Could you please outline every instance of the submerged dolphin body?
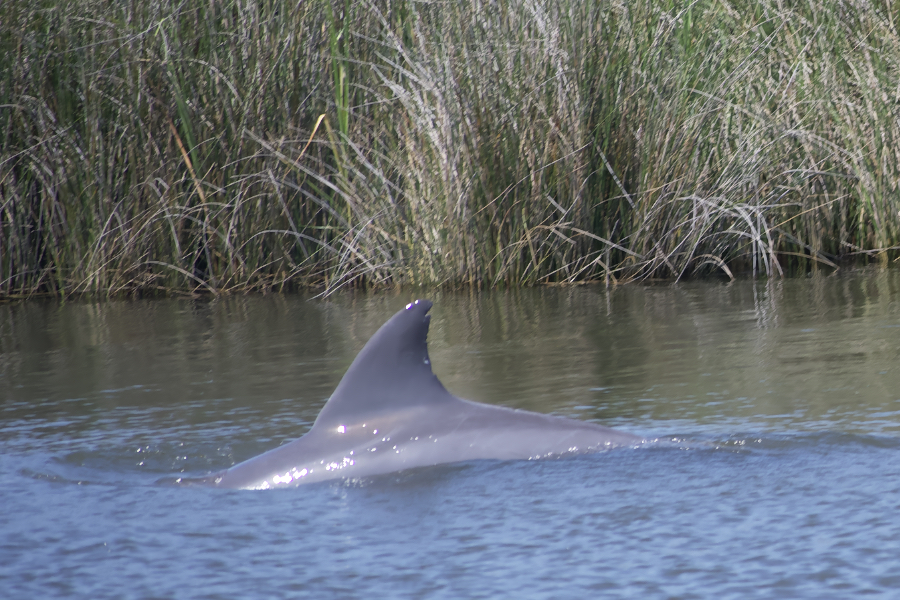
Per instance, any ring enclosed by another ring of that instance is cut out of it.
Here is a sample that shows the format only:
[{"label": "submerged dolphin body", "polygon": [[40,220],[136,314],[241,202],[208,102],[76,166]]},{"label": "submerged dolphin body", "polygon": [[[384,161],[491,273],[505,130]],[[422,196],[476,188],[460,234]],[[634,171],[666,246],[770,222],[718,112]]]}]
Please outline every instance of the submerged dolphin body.
[{"label": "submerged dolphin body", "polygon": [[600,450],[616,446],[636,446],[644,441],[641,437],[586,422],[473,402],[451,395],[432,372],[427,346],[431,301],[418,300],[406,306],[382,326],[359,353],[308,432],[301,438],[198,481],[224,488],[268,489],[338,478],[354,478],[394,472],[410,468],[478,459],[527,459]]}]

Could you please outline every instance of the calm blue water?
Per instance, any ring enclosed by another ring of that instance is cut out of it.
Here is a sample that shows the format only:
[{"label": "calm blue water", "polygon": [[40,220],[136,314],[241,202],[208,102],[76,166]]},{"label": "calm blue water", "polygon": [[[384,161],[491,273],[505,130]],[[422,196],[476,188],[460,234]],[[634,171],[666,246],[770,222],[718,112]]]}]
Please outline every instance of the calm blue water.
[{"label": "calm blue water", "polygon": [[894,272],[866,272],[774,282],[698,283],[649,287],[549,289],[469,294],[432,293],[431,359],[448,389],[470,399],[585,419],[667,441],[647,447],[545,461],[468,463],[262,493],[157,485],[160,478],[220,469],[302,435],[367,337],[413,296],[409,294],[349,295],[323,300],[274,296],[202,302],[175,300],[98,303],[31,302],[0,306],[0,592],[4,598],[422,598],[497,597],[798,598],[897,597],[900,589],[900,278]]}]

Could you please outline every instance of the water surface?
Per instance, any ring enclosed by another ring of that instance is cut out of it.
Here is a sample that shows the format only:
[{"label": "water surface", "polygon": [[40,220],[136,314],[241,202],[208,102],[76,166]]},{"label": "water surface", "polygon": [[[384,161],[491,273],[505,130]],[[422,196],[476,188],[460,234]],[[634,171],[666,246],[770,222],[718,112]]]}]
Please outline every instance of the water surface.
[{"label": "water surface", "polygon": [[552,288],[471,293],[435,293],[430,345],[433,368],[452,393],[475,400],[592,421],[671,442],[556,460],[467,463],[263,493],[157,485],[159,478],[221,469],[304,434],[354,356],[373,332],[417,293],[349,294],[322,300],[293,296],[243,297],[212,301],[170,300],[66,303],[34,301],[0,306],[0,585],[4,598],[474,597],[841,598],[863,594],[894,598],[900,589],[900,316],[900,277],[892,271],[858,271],[831,276],[764,282],[707,282],[657,286]]}]

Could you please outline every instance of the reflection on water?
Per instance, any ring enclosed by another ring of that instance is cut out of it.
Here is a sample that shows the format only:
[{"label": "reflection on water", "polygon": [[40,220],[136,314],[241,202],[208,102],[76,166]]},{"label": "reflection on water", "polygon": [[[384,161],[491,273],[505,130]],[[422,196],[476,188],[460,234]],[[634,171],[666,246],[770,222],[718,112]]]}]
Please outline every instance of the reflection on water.
[{"label": "reflection on water", "polygon": [[[897,424],[878,415],[893,415],[900,392],[900,376],[894,366],[900,356],[899,277],[889,271],[761,282],[693,283],[654,286],[547,288],[476,293],[435,293],[430,345],[435,372],[454,394],[480,401],[603,422],[641,432],[663,434],[686,427],[727,433],[736,425],[753,429],[783,428],[894,432]],[[162,300],[108,303],[36,301],[0,306],[0,414],[7,424],[21,418],[25,439],[36,439],[61,429],[80,436],[121,435],[119,415],[134,425],[135,413],[145,413],[148,427],[189,431],[207,424],[238,435],[250,420],[254,439],[244,443],[276,444],[299,435],[313,420],[353,357],[375,330],[414,294],[351,294],[324,301],[282,296],[228,298],[214,301]]]},{"label": "reflection on water", "polygon": [[[853,429],[856,411],[892,410],[900,380],[893,367],[900,353],[897,295],[900,279],[891,271],[763,282],[703,283],[620,288],[608,291],[598,287],[546,288],[479,293],[435,293],[430,345],[435,371],[456,395],[509,406],[657,428],[679,418],[711,426],[710,416],[755,420],[789,416],[791,426],[806,429],[832,425]],[[171,425],[240,420],[249,412],[279,415],[287,399],[294,419],[310,423],[356,353],[381,323],[415,294],[347,295],[324,301],[282,296],[229,298],[213,301],[163,300],[99,303],[30,302],[0,306],[0,387],[6,419],[19,414],[54,421],[67,415],[91,429],[89,416],[103,420],[112,411],[130,407],[170,407]]]},{"label": "reflection on water", "polygon": [[[249,581],[274,595],[362,595],[392,590],[396,596],[464,596],[519,591],[522,597],[578,596],[602,590],[667,597],[720,590],[726,595],[821,597],[831,592],[884,592],[900,585],[896,542],[900,526],[884,516],[900,504],[897,452],[900,442],[900,275],[878,270],[788,280],[689,283],[605,288],[592,286],[498,291],[353,293],[322,300],[291,296],[101,302],[30,301],[0,305],[0,504],[9,508],[0,522],[0,576],[19,597],[116,596],[128,572],[145,587],[137,598],[188,589],[194,595],[239,596]],[[418,294],[435,300],[429,345],[434,370],[452,393],[475,400],[595,421],[646,436],[691,438],[720,451],[665,447],[539,464],[455,465],[381,479],[269,494],[233,494],[153,486],[158,478],[184,472],[199,474],[230,465],[304,434],[361,346],[388,317]],[[100,555],[124,561],[117,570],[95,568]],[[196,559],[174,567],[171,558],[186,547]],[[411,550],[423,563],[404,571]],[[546,569],[551,563],[567,570],[565,578]],[[147,571],[128,571],[133,560],[141,560]],[[198,587],[196,573],[204,573],[210,587]]]}]

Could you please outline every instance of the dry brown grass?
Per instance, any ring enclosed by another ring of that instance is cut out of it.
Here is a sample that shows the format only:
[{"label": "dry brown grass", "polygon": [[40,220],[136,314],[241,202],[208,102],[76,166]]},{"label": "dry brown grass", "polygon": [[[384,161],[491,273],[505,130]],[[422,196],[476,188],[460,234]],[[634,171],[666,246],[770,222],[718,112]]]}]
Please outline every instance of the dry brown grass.
[{"label": "dry brown grass", "polygon": [[171,292],[220,293],[314,285],[330,291],[349,285],[486,285],[682,277],[713,272],[773,275],[827,266],[852,256],[889,262],[898,255],[900,156],[900,42],[897,9],[889,2],[818,0],[796,6],[769,0],[678,3],[638,1],[564,3],[532,0],[487,3],[222,1],[129,3],[83,0],[64,3],[11,0],[0,31],[0,295]]}]

